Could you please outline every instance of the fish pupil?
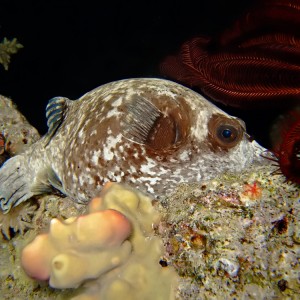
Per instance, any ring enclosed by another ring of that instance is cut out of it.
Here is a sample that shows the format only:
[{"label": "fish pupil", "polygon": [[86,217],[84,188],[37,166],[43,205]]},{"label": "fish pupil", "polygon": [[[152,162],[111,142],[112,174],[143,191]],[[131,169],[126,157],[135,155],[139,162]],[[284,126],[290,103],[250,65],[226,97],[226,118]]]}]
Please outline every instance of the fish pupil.
[{"label": "fish pupil", "polygon": [[222,125],[218,128],[217,132],[218,136],[222,141],[227,143],[234,142],[236,139],[238,135],[237,129],[232,126],[228,125]]},{"label": "fish pupil", "polygon": [[232,133],[230,129],[224,129],[222,133],[222,136],[225,138],[230,138],[232,134]]}]

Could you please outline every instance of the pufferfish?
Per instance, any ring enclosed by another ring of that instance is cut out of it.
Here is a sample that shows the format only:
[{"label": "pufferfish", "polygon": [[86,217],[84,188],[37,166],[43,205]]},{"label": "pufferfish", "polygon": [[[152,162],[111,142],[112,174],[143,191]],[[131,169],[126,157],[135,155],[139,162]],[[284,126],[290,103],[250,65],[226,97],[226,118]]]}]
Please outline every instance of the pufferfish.
[{"label": "pufferfish", "polygon": [[126,183],[156,197],[169,193],[181,182],[197,182],[211,178],[222,172],[239,172],[254,161],[260,159],[260,154],[264,149],[249,138],[245,130],[245,124],[239,119],[228,115],[197,93],[179,84],[167,80],[146,78],[144,79],[127,79],[105,84],[87,93],[77,100],[73,101],[63,97],[55,97],[49,101],[46,110],[48,133],[24,152],[8,160],[0,170],[0,207],[4,213],[33,196],[57,190],[79,203],[86,203],[99,193],[104,183],[109,181]]}]

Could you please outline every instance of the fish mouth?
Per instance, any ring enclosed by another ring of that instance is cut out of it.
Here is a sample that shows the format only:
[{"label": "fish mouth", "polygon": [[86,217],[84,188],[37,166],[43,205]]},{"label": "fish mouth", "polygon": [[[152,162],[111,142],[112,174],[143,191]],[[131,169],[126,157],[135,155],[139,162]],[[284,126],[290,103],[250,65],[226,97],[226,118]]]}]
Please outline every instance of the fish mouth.
[{"label": "fish mouth", "polygon": [[267,160],[266,153],[269,153],[270,151],[259,144],[254,138],[254,137],[245,132],[244,135],[246,139],[251,144],[253,151],[254,156],[253,158],[253,162],[266,163]]},{"label": "fish mouth", "polygon": [[251,143],[253,151],[254,156],[253,157],[253,163],[260,163],[268,164],[269,162],[269,161],[265,156],[267,155],[264,155],[270,151],[259,144],[259,143],[254,140],[252,140]]}]

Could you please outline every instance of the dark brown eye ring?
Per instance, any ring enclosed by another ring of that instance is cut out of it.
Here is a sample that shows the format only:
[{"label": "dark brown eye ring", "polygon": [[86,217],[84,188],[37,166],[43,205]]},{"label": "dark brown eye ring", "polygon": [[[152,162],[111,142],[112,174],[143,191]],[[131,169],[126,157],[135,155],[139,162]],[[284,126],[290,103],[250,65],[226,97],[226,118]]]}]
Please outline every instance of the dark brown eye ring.
[{"label": "dark brown eye ring", "polygon": [[238,144],[242,140],[245,130],[242,121],[232,118],[228,118],[225,116],[218,114],[216,114],[211,117],[208,124],[209,130],[209,138],[210,142],[214,149],[219,148],[224,150],[232,148]]}]

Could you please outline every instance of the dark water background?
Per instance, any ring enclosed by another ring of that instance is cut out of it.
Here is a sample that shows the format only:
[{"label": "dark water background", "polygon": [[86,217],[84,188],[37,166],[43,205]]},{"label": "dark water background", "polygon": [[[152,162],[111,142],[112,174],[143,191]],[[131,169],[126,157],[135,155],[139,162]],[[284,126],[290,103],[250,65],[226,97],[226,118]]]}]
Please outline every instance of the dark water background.
[{"label": "dark water background", "polygon": [[[7,72],[0,64],[0,93],[13,99],[28,119],[43,135],[46,131],[45,107],[49,99],[55,96],[63,96],[74,99],[102,84],[116,80],[133,77],[161,77],[158,67],[163,58],[177,51],[182,43],[192,37],[199,35],[214,35],[225,29],[251,5],[253,1],[222,0],[204,1],[139,1],[139,5],[129,1],[66,1],[62,0],[48,1],[26,1],[0,0],[0,39],[6,37],[10,39],[16,37],[24,47],[14,56]],[[278,112],[270,109],[260,110],[254,109],[250,111],[234,109],[216,104],[229,113],[240,117],[246,121],[248,132],[264,145],[268,146],[269,125]]]}]

